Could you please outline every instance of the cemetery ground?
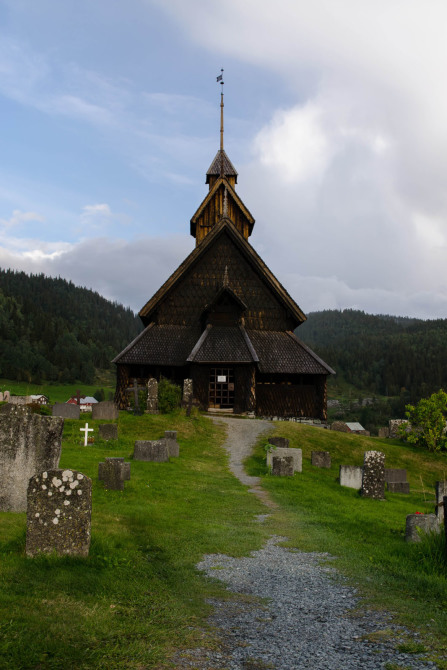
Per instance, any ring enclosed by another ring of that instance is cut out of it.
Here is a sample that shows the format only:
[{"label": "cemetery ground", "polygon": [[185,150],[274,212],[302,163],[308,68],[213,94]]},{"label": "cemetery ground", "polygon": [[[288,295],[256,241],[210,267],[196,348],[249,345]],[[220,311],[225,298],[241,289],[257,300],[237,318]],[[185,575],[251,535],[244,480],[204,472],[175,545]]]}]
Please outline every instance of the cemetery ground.
[{"label": "cemetery ground", "polygon": [[[48,556],[25,558],[25,514],[0,512],[0,668],[55,669],[62,668],[169,668],[169,656],[177,649],[219,644],[214,630],[207,629],[208,598],[226,599],[232,597],[217,580],[208,580],[195,567],[204,554],[220,553],[238,557],[261,548],[271,534],[287,537],[286,546],[331,554],[331,563],[355,585],[368,607],[389,610],[399,622],[419,632],[419,643],[409,640],[406,651],[424,652],[442,668],[447,668],[447,571],[443,558],[443,537],[418,544],[404,543],[405,518],[408,513],[434,511],[434,483],[447,477],[447,455],[422,452],[394,441],[344,434],[287,422],[276,422],[274,434],[289,438],[291,446],[303,449],[303,472],[290,477],[272,477],[265,467],[265,438],[261,438],[246,465],[247,474],[262,476],[262,485],[279,506],[277,511],[267,508],[229,472],[227,455],[223,448],[224,429],[194,411],[189,419],[181,412],[170,415],[134,415],[121,412],[118,420],[119,440],[107,442],[98,441],[98,423],[86,418],[95,429],[95,443],[83,448],[79,429],[84,422],[65,420],[60,467],[79,470],[93,479],[92,542],[88,559]],[[406,495],[386,493],[386,502],[367,499],[337,483],[339,464],[362,465],[364,452],[371,449],[385,452],[387,467],[406,468],[412,494]],[[181,456],[165,464],[132,461],[134,440],[161,438],[166,430],[177,430]],[[131,478],[122,491],[105,490],[98,478],[98,463],[111,455],[131,460]],[[312,449],[331,452],[332,469],[313,468],[310,463]],[[271,516],[261,525],[256,516],[267,513]]]}]

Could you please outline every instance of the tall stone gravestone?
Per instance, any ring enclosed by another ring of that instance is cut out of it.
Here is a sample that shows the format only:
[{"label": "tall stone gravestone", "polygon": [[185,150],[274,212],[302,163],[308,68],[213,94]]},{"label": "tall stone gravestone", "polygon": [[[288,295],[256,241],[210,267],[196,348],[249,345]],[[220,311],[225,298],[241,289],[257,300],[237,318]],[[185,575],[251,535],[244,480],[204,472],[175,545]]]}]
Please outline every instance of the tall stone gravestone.
[{"label": "tall stone gravestone", "polygon": [[367,497],[383,500],[385,496],[385,456],[382,452],[376,451],[367,451],[364,455],[364,460],[361,495]]},{"label": "tall stone gravestone", "polygon": [[118,419],[119,414],[118,409],[113,401],[101,401],[103,402],[96,403],[92,405],[92,420],[107,420],[112,421]]},{"label": "tall stone gravestone", "polygon": [[52,411],[52,416],[57,417],[69,419],[80,419],[80,406],[75,404],[69,403],[54,403]]},{"label": "tall stone gravestone", "polygon": [[437,481],[435,485],[436,503],[436,514],[439,524],[442,524],[447,514],[445,509],[443,503],[444,496],[447,496],[447,481]]},{"label": "tall stone gravestone", "polygon": [[88,556],[91,533],[91,500],[92,484],[91,479],[79,472],[72,470],[53,469],[38,473],[29,480],[28,491],[26,551],[27,556],[34,556],[40,553],[50,553],[55,552],[60,555]]},{"label": "tall stone gravestone", "polygon": [[27,500],[27,489],[29,480],[35,473],[48,469],[57,468],[60,459],[62,434],[64,422],[62,418],[51,417],[34,414],[26,407],[8,404],[0,408],[0,511],[26,512]]},{"label": "tall stone gravestone", "polygon": [[111,457],[106,459],[106,461],[98,463],[98,476],[99,480],[104,482],[104,488],[112,490],[124,490],[124,482],[130,480],[130,463],[126,463],[123,457]]},{"label": "tall stone gravestone", "polygon": [[192,401],[193,397],[193,380],[191,379],[184,379],[183,384],[182,403],[184,406],[188,406]]},{"label": "tall stone gravestone", "polygon": [[363,468],[360,466],[353,466],[341,465],[339,471],[339,475],[340,485],[358,490],[360,490],[362,486]]},{"label": "tall stone gravestone", "polygon": [[147,383],[148,396],[147,397],[147,413],[152,414],[158,414],[158,381],[154,378],[150,378]]}]

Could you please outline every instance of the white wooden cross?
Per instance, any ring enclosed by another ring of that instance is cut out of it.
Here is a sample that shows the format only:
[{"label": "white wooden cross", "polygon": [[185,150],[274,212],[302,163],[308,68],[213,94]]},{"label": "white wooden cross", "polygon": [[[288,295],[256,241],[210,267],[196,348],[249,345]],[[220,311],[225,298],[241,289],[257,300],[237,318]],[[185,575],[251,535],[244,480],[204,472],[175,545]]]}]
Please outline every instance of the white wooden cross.
[{"label": "white wooden cross", "polygon": [[84,428],[80,428],[80,432],[81,431],[85,432],[84,442],[84,446],[87,446],[88,442],[88,434],[89,432],[93,432],[94,429],[88,427],[88,423],[86,423]]}]

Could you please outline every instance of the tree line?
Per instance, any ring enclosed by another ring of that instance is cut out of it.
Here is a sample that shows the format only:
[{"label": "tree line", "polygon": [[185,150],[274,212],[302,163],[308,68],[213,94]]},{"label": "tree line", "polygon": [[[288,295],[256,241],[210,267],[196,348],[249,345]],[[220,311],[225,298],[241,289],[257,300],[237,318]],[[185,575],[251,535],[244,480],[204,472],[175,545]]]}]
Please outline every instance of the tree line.
[{"label": "tree line", "polygon": [[334,369],[338,375],[360,390],[379,395],[393,397],[404,395],[407,402],[417,402],[442,388],[447,389],[447,319],[430,320],[366,314],[356,310],[327,310],[308,314],[307,321],[294,332]]},{"label": "tree line", "polygon": [[72,282],[59,278],[50,278],[42,274],[31,275],[21,272],[0,269],[0,376],[9,379],[39,383],[46,381],[69,383],[79,381],[89,384],[94,383],[96,372],[113,369],[111,361],[141,330],[141,322],[131,309],[107,300],[92,290],[75,286]]}]

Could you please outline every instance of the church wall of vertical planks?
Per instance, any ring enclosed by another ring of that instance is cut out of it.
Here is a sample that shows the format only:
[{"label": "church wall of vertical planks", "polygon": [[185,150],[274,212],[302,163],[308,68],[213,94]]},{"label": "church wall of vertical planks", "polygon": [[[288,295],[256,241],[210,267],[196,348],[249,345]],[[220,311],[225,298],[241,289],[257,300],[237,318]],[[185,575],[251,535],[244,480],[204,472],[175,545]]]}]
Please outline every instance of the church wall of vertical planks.
[{"label": "church wall of vertical planks", "polygon": [[256,222],[236,192],[237,173],[223,147],[223,93],[221,99],[221,145],[205,176],[209,191],[190,221],[190,233],[196,240],[196,247],[178,268],[141,310],[139,314],[146,329],[113,360],[117,367],[116,403],[123,409],[127,406],[126,390],[135,378],[139,384],[145,384],[149,378],[165,377],[180,384],[185,379],[192,379],[194,399],[202,408],[238,413],[253,413],[260,416],[304,417],[325,420],[327,408],[326,388],[327,376],[334,371],[294,335],[294,331],[306,318],[302,311],[265,264],[248,241]]}]

